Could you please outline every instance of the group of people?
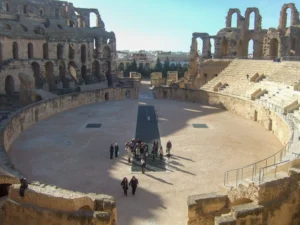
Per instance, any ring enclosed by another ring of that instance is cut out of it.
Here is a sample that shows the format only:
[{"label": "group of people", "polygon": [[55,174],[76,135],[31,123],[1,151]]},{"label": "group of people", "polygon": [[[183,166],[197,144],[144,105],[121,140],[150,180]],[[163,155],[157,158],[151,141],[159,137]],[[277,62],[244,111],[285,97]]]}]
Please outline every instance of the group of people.
[{"label": "group of people", "polygon": [[114,154],[117,159],[119,152],[119,147],[117,143],[113,144],[111,144],[110,149],[110,159],[113,159]]},{"label": "group of people", "polygon": [[128,180],[125,176],[123,179],[121,183],[121,185],[123,189],[125,195],[127,196],[127,192],[129,188],[130,185],[132,189],[132,195],[135,195],[136,189],[139,183],[137,178],[134,175],[130,181],[129,183]]}]

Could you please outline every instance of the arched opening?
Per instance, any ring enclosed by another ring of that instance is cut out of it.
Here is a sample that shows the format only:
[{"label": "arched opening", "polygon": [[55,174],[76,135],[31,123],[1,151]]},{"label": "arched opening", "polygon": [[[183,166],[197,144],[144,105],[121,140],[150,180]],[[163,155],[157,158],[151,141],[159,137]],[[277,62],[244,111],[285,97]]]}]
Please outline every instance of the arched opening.
[{"label": "arched opening", "polygon": [[105,92],[105,96],[103,97],[105,97],[105,101],[108,101],[109,99],[109,93],[107,92]]},{"label": "arched opening", "polygon": [[125,98],[128,99],[130,99],[130,94],[131,96],[130,91],[131,90],[126,90],[125,94]]},{"label": "arched opening", "polygon": [[40,16],[43,16],[44,15],[44,11],[45,10],[41,9],[39,11]]},{"label": "arched opening", "polygon": [[11,184],[0,184],[0,198],[6,196],[8,196],[9,190],[9,186],[10,188]]},{"label": "arched opening", "polygon": [[254,121],[257,121],[258,119],[258,113],[255,109],[254,114]]},{"label": "arched opening", "polygon": [[23,13],[26,14],[28,13],[28,7],[29,6],[25,5],[23,7]]},{"label": "arched opening", "polygon": [[75,49],[73,44],[69,44],[69,59],[74,59],[75,53]]},{"label": "arched opening", "polygon": [[91,12],[89,16],[90,21],[89,19],[90,28],[91,27],[98,27],[98,19],[96,13],[92,12]]},{"label": "arched opening", "polygon": [[254,30],[255,28],[255,12],[251,12],[249,15],[249,24],[248,29],[250,30]]},{"label": "arched opening", "polygon": [[81,69],[81,75],[83,79],[85,82],[86,85],[87,83],[87,79],[86,70],[86,66],[82,66]]},{"label": "arched opening", "polygon": [[197,45],[198,49],[197,50],[198,56],[202,56],[203,54],[207,54],[207,52],[203,52],[203,40],[201,38],[197,38]]},{"label": "arched opening", "polygon": [[49,58],[48,49],[48,43],[44,43],[43,46],[43,57],[44,59],[48,59]]},{"label": "arched opening", "polygon": [[253,201],[247,198],[238,198],[240,199],[236,199],[235,201],[231,203],[231,207],[233,206],[242,205],[240,204],[245,204],[253,202]]},{"label": "arched opening", "polygon": [[228,42],[226,38],[224,36],[222,40],[222,45],[221,52],[222,56],[227,56],[228,54]]},{"label": "arched opening", "polygon": [[17,42],[13,42],[13,47],[12,45],[13,49],[12,47],[13,51],[13,59],[18,59],[19,58],[18,43]]},{"label": "arched opening", "polygon": [[292,25],[292,15],[293,17],[291,8],[287,8],[285,12],[286,16],[286,22],[285,27],[288,27]]},{"label": "arched opening", "polygon": [[45,72],[46,78],[48,82],[49,86],[49,90],[57,89],[56,88],[55,81],[54,72],[53,74],[54,68],[54,66],[52,62],[47,62],[45,65]]},{"label": "arched opening", "polygon": [[247,57],[249,58],[253,58],[254,48],[254,42],[251,38],[248,43],[248,53]]},{"label": "arched opening", "polygon": [[69,66],[68,67],[69,73],[73,80],[77,82],[78,82],[77,73],[77,67],[75,63],[73,62],[69,62]]},{"label": "arched opening", "polygon": [[108,86],[112,86],[112,81],[111,68],[111,64],[109,60],[107,60],[104,64],[104,68],[106,77],[108,84]]},{"label": "arched opening", "polygon": [[125,66],[123,62],[119,63],[118,67],[118,71],[124,71],[125,70]]},{"label": "arched opening", "polygon": [[73,20],[69,20],[69,27],[73,28],[74,26],[75,28],[75,22]]},{"label": "arched opening", "polygon": [[14,94],[15,90],[15,85],[13,77],[10,75],[8,75],[5,79],[5,91],[7,95],[12,96]]},{"label": "arched opening", "polygon": [[232,14],[231,19],[231,27],[233,28],[237,28],[238,26],[238,21],[237,23],[238,19],[238,15],[236,11],[235,13]]},{"label": "arched opening", "polygon": [[34,54],[33,51],[33,44],[32,43],[28,43],[28,59],[32,59]]},{"label": "arched opening", "polygon": [[272,127],[273,123],[272,125],[272,119],[269,119],[268,126],[268,130],[271,131],[272,131]]},{"label": "arched opening", "polygon": [[272,38],[274,39],[271,39],[270,44],[270,57],[274,58],[278,57],[278,50],[279,44],[277,39],[276,38]]},{"label": "arched opening", "polygon": [[97,61],[93,61],[92,66],[92,68],[93,76],[99,79],[97,80],[100,80],[100,63]]},{"label": "arched opening", "polygon": [[40,65],[38,63],[34,62],[32,63],[31,64],[32,70],[34,75],[35,81],[35,87],[38,89],[42,89],[43,87],[44,82],[41,75],[40,70]]},{"label": "arched opening", "polygon": [[57,47],[57,59],[62,59],[63,57],[63,46],[60,44],[58,44]]},{"label": "arched opening", "polygon": [[210,38],[209,41],[210,39],[210,51],[212,56],[212,58],[215,52],[215,42],[214,38]]},{"label": "arched opening", "polygon": [[10,3],[6,3],[5,6],[6,11],[9,12],[10,9],[9,4]]},{"label": "arched opening", "polygon": [[93,56],[94,58],[98,58],[98,51],[99,45],[98,38],[95,37],[93,40]]},{"label": "arched opening", "polygon": [[87,211],[92,212],[93,211],[90,206],[86,205],[82,207],[77,211]]},{"label": "arched opening", "polygon": [[69,86],[66,76],[66,72],[65,65],[62,61],[59,66],[59,76],[62,83],[63,88],[68,88]]},{"label": "arched opening", "polygon": [[81,45],[81,62],[84,63],[86,62],[86,46],[85,45]]}]

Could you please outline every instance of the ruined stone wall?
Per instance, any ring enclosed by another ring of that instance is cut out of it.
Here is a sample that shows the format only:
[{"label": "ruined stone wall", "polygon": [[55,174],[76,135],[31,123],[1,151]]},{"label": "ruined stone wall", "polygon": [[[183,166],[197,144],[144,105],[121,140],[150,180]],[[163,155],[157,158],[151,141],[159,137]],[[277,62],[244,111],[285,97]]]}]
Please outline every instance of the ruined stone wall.
[{"label": "ruined stone wall", "polygon": [[2,218],[5,225],[25,224],[38,225],[42,224],[47,225],[61,224],[70,225],[76,224],[80,222],[80,224],[111,225],[116,225],[116,204],[112,196],[92,194],[85,194],[77,192],[72,192],[52,186],[36,184],[32,184],[25,192],[25,197],[21,199],[19,196],[19,185],[12,185],[10,188],[9,195],[4,204],[2,211]]},{"label": "ruined stone wall", "polygon": [[154,94],[155,98],[164,98],[169,99],[191,101],[196,102],[201,104],[214,106],[222,108],[251,120],[254,120],[255,112],[256,110],[257,114],[257,122],[267,129],[269,128],[269,119],[273,120],[272,121],[272,132],[279,140],[284,146],[287,143],[290,137],[290,129],[284,120],[275,113],[261,106],[254,103],[254,102],[213,92],[208,92],[201,90],[175,89],[177,88],[154,88]]}]

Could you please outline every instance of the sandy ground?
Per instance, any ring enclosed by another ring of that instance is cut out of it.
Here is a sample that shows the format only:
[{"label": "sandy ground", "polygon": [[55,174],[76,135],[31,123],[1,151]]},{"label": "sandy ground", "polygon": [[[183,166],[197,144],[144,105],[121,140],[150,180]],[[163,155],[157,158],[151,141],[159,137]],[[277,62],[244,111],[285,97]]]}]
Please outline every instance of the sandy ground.
[{"label": "sandy ground", "polygon": [[[281,148],[281,144],[272,134],[256,123],[220,109],[182,101],[158,100],[146,99],[149,94],[147,86],[145,82],[140,91],[142,99],[106,102],[77,108],[57,115],[40,122],[20,135],[12,145],[9,154],[14,164],[31,180],[35,180],[82,192],[92,192],[109,194],[115,197],[117,203],[118,225],[182,225],[187,223],[187,196],[190,195],[217,191],[223,183],[223,176],[225,171],[249,164],[264,158],[276,152]],[[174,156],[167,162],[168,172],[148,172],[144,175],[131,173],[130,166],[125,158],[124,143],[135,136],[137,109],[139,104],[147,104],[155,106],[159,119],[159,129],[162,143],[165,148],[166,141],[171,140],[173,144],[172,152]],[[140,184],[135,196],[124,197],[120,184],[121,180],[125,176],[129,178],[135,174]],[[119,158],[111,160],[109,158],[109,144],[119,142],[121,149]],[[101,128],[85,128],[88,123],[102,123]],[[208,128],[196,129],[192,127],[194,123],[206,124]]]}]

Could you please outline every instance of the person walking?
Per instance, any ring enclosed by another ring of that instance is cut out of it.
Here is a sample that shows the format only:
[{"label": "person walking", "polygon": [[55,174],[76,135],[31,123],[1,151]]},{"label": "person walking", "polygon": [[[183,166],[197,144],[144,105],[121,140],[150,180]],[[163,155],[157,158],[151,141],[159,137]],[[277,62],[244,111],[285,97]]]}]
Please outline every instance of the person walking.
[{"label": "person walking", "polygon": [[115,143],[114,150],[116,159],[118,157],[119,151],[119,147],[117,143]]},{"label": "person walking", "polygon": [[110,159],[113,159],[114,148],[113,144],[111,144],[110,149]]},{"label": "person walking", "polygon": [[171,155],[170,152],[172,148],[172,144],[170,140],[167,142],[166,148],[166,152],[168,157],[172,156]]},{"label": "person walking", "polygon": [[160,160],[164,159],[163,158],[163,147],[161,145],[159,151]]},{"label": "person walking", "polygon": [[129,184],[128,183],[128,179],[125,177],[124,177],[121,183],[121,185],[123,189],[125,195],[127,196],[127,192]]},{"label": "person walking", "polygon": [[138,178],[137,180],[135,176],[133,176],[129,183],[129,187],[130,185],[132,189],[132,195],[135,195],[136,189],[139,183],[138,182]]},{"label": "person walking", "polygon": [[144,159],[144,156],[142,156],[141,161],[142,172],[144,175],[145,171],[146,163]]}]

